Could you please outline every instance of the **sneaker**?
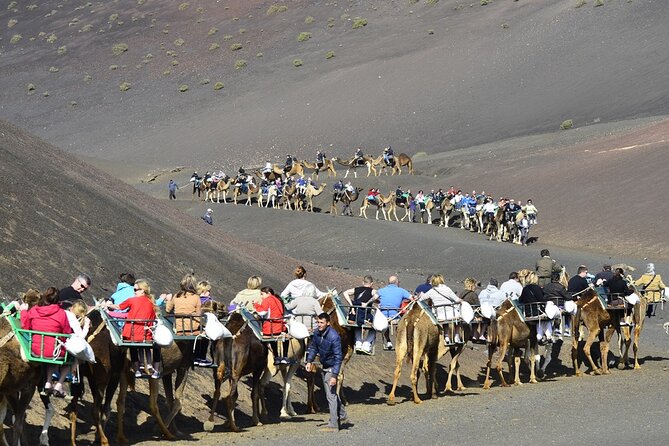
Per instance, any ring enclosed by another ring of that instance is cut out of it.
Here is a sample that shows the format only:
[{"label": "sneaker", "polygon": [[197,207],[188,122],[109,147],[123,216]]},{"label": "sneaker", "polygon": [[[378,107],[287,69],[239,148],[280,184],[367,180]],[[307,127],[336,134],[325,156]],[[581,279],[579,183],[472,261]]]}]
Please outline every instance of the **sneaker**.
[{"label": "sneaker", "polygon": [[142,372],[140,370],[136,370],[138,371],[135,371],[135,377],[137,378],[141,378],[142,376]]},{"label": "sneaker", "polygon": [[444,342],[446,346],[449,346],[451,343],[450,338],[447,336],[444,337]]},{"label": "sneaker", "polygon": [[354,349],[356,352],[362,349],[362,342],[360,341],[356,341],[355,344]]},{"label": "sneaker", "polygon": [[394,347],[392,343],[393,342],[388,341],[384,347],[385,350],[388,351],[394,351]]},{"label": "sneaker", "polygon": [[161,376],[160,372],[156,370],[154,370],[150,377],[152,378],[150,379],[159,379]]},{"label": "sneaker", "polygon": [[214,363],[210,360],[208,359],[204,359],[199,361],[198,365],[202,367],[211,367],[213,364]]}]

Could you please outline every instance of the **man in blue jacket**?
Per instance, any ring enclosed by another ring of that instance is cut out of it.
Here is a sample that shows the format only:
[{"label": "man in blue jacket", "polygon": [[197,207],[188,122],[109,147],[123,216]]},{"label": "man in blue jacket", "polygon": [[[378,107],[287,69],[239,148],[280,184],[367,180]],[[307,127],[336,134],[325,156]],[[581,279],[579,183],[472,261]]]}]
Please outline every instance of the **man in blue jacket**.
[{"label": "man in blue jacket", "polygon": [[343,357],[342,353],[340,336],[335,329],[330,326],[330,315],[326,313],[322,313],[317,316],[317,325],[318,329],[314,334],[307,351],[306,363],[305,367],[307,372],[315,371],[315,367],[312,363],[317,355],[319,355],[323,370],[323,385],[328,403],[330,415],[330,420],[328,426],[320,430],[331,432],[338,431],[340,424],[346,421],[346,412],[337,392],[337,380],[342,364]]}]

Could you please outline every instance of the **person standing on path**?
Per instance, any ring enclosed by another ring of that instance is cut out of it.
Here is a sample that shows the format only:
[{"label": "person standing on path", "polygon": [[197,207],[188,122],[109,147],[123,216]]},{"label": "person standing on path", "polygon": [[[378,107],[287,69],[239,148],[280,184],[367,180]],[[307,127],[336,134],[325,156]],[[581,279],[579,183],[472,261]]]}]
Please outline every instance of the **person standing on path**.
[{"label": "person standing on path", "polygon": [[213,211],[210,207],[202,217],[201,217],[205,222],[206,223],[210,225],[213,225],[212,214]]},{"label": "person standing on path", "polygon": [[323,370],[323,386],[326,396],[328,402],[330,417],[328,425],[320,430],[328,432],[337,432],[340,428],[340,424],[344,423],[347,419],[346,412],[337,392],[337,380],[342,364],[343,357],[342,353],[340,336],[335,329],[330,326],[330,315],[326,313],[320,313],[317,318],[317,322],[318,330],[314,334],[311,342],[308,347],[305,368],[307,372],[312,372],[316,370],[312,363],[317,355],[319,355]]},{"label": "person standing on path", "polygon": [[169,199],[172,200],[176,200],[176,191],[179,187],[173,179],[170,179],[168,186],[169,194]]}]

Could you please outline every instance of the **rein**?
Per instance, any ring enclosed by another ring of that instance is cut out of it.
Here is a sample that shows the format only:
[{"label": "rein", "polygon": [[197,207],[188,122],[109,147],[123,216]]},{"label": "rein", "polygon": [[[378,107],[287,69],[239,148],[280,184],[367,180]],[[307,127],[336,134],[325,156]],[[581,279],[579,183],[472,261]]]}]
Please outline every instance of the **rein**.
[{"label": "rein", "polygon": [[88,336],[87,341],[88,343],[92,342],[95,338],[106,326],[106,324],[104,320],[103,320],[92,334]]}]

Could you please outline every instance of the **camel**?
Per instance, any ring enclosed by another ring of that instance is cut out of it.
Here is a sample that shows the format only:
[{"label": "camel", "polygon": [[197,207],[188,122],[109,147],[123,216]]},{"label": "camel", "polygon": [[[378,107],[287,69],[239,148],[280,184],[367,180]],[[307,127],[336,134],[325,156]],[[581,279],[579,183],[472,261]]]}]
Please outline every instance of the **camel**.
[{"label": "camel", "polygon": [[[405,219],[410,220],[410,212],[409,208],[408,199],[402,197],[399,200],[397,196],[396,199],[392,201],[389,205],[388,214],[389,216],[393,215],[396,221],[404,221]],[[405,210],[404,216],[400,219],[398,218],[397,213],[397,207]],[[390,217],[391,222],[393,217]]]},{"label": "camel", "polygon": [[[324,182],[320,187],[316,188],[311,184],[307,184],[306,197],[306,202],[307,202],[305,211],[309,211],[314,212],[313,202],[313,198],[321,194],[325,189],[327,185]],[[300,206],[297,210],[301,210],[301,201]]]},{"label": "camel", "polygon": [[253,173],[261,182],[264,181],[276,181],[277,179],[282,180],[283,178],[283,171],[280,172],[282,173],[277,173],[277,172],[273,170],[266,175],[261,170],[257,169],[253,171]]},{"label": "camel", "polygon": [[[278,188],[275,183],[270,183],[270,185],[266,187],[267,193],[266,191],[265,207],[271,207],[275,209],[278,208]],[[259,207],[263,207],[263,192],[261,191],[258,196],[258,203]]]},{"label": "camel", "polygon": [[402,171],[402,167],[407,167],[408,174],[414,175],[412,159],[408,155],[404,153],[400,153],[399,155],[394,156],[394,160],[393,165],[389,166],[383,161],[383,157],[381,155],[381,169],[379,174],[384,171],[387,176],[387,171],[384,170],[388,167],[391,171],[391,176],[396,174],[401,175]]},{"label": "camel", "polygon": [[294,159],[291,169],[287,172],[285,172],[283,167],[277,164],[273,164],[273,173],[278,176],[285,175],[286,177],[293,176],[299,176],[304,175],[304,168],[303,163]]},{"label": "camel", "polygon": [[[402,365],[405,358],[412,364],[411,377],[413,397],[414,403],[419,404],[423,402],[418,395],[417,387],[419,376],[419,368],[422,360],[422,368],[425,374],[427,395],[428,400],[433,397],[433,392],[438,393],[436,378],[436,362],[447,353],[451,353],[452,358],[449,367],[449,371],[445,391],[453,392],[451,385],[453,373],[455,372],[457,383],[457,390],[466,390],[461,380],[459,368],[459,358],[464,348],[464,344],[458,344],[448,347],[444,344],[444,332],[442,327],[434,324],[421,305],[414,302],[399,322],[396,339],[396,364],[393,384],[388,398],[387,405],[395,405],[395,392],[401,373]],[[464,333],[466,339],[470,334]],[[427,300],[428,305],[431,305],[431,301]]]},{"label": "camel", "polygon": [[[284,355],[289,360],[290,364],[275,365],[274,370],[270,370],[269,363],[275,358],[268,356],[268,364],[261,378],[261,388],[264,388],[274,375],[280,372],[282,380],[282,407],[280,415],[281,418],[297,416],[292,404],[290,393],[292,379],[304,359],[306,352],[305,341],[294,338],[288,339],[288,348]],[[283,343],[279,339],[278,344]]]},{"label": "camel", "polygon": [[439,209],[440,215],[440,222],[439,227],[450,227],[451,221],[458,214],[454,214],[455,207],[448,198],[443,200],[441,205]]},{"label": "camel", "polygon": [[[161,347],[163,384],[170,409],[169,415],[165,418],[161,416],[158,404],[159,388],[159,381],[155,379],[149,379],[149,411],[155,419],[164,438],[168,440],[176,440],[175,436],[169,429],[170,423],[180,411],[181,406],[178,401],[183,393],[183,388],[177,390],[177,401],[171,401],[171,374],[176,371],[178,375],[177,381],[184,387],[187,374],[187,369],[192,366],[192,356],[184,356],[185,350],[182,345],[175,342],[168,347]],[[117,400],[117,442],[122,443],[128,443],[124,427],[125,402],[129,385],[134,387],[134,376],[132,372],[129,358],[126,356],[121,374],[119,394]],[[178,377],[183,377],[182,381]]]},{"label": "camel", "polygon": [[336,216],[338,212],[336,203],[339,201],[343,203],[344,205],[342,212],[342,215],[346,215],[353,216],[350,208],[350,204],[356,201],[363,189],[359,187],[356,187],[354,192],[350,192],[345,190],[340,193],[335,192],[333,195],[332,203],[330,211],[331,214]]},{"label": "camel", "polygon": [[350,171],[353,170],[354,176],[357,179],[357,168],[362,168],[360,167],[366,166],[368,171],[367,177],[369,177],[373,172],[376,177],[376,169],[374,165],[375,158],[369,156],[362,156],[363,163],[359,164],[355,163],[356,158],[346,159],[342,159],[338,157],[333,158],[333,162],[334,161],[348,168],[344,177],[347,178]]},{"label": "camel", "polygon": [[[638,303],[633,308],[631,321],[634,327],[633,335],[630,334],[630,327],[621,323],[624,317],[623,309],[607,309],[595,289],[591,288],[583,293],[576,302],[577,312],[572,318],[572,324],[574,335],[572,339],[572,360],[576,377],[582,375],[578,358],[578,328],[582,322],[588,331],[588,335],[583,350],[591,368],[593,375],[610,374],[607,359],[611,337],[617,332],[621,341],[625,348],[621,355],[620,367],[628,366],[628,353],[630,344],[633,344],[634,362],[634,369],[641,369],[638,360],[638,341],[643,325],[647,304],[646,298],[641,297]],[[605,329],[603,341],[598,342],[600,346],[601,368],[597,367],[590,353],[591,346],[598,337],[600,332]]]},{"label": "camel", "polygon": [[418,205],[416,206],[418,214],[420,215],[420,223],[423,223],[423,217],[426,212],[427,214],[426,224],[432,224],[432,209],[434,208],[434,204],[431,198],[427,196],[427,200],[425,201],[423,206]]},{"label": "camel", "polygon": [[509,373],[511,373],[511,357],[515,359],[515,385],[521,385],[519,374],[521,357],[514,353],[514,349],[525,348],[527,357],[529,352],[530,383],[536,383],[535,367],[537,348],[537,339],[532,334],[532,330],[522,319],[513,303],[507,298],[496,312],[496,317],[491,319],[488,331],[488,358],[486,368],[486,377],[482,388],[489,389],[491,385],[490,374],[493,354],[499,345],[500,349],[496,366],[503,388],[508,386],[503,374],[502,363],[508,349],[509,353]]},{"label": "camel", "polygon": [[280,200],[283,204],[282,209],[293,210],[292,204],[291,204],[297,194],[297,186],[295,182],[292,182],[288,185],[284,186],[282,195]]},{"label": "camel", "polygon": [[[23,438],[23,432],[26,414],[29,404],[40,380],[41,368],[40,364],[24,362],[21,355],[21,348],[6,317],[0,317],[0,445],[10,444],[14,446],[21,444],[33,444]],[[8,404],[11,408],[14,416],[11,442],[7,443],[4,432],[4,422]],[[18,302],[9,305],[18,307]],[[3,310],[8,309],[10,306],[4,306]]]},{"label": "camel", "polygon": [[[248,182],[246,185],[247,191],[245,192],[247,196],[246,205],[251,206],[252,196],[261,193],[261,190],[259,186],[252,182]],[[235,205],[237,205],[237,201],[239,196],[243,193],[245,193],[241,191],[241,185],[235,185],[233,191],[233,200]]]},{"label": "camel", "polygon": [[222,192],[223,196],[223,203],[225,203],[227,198],[227,193],[234,181],[234,179],[226,176],[225,178],[219,180],[214,188],[214,183],[209,183],[209,187],[205,191],[205,203],[208,199],[214,204],[214,196],[216,196],[216,203],[220,203],[220,197]]},{"label": "camel", "polygon": [[[238,395],[237,386],[242,377],[248,374],[252,374],[252,422],[254,426],[260,423],[261,406],[265,408],[261,378],[267,365],[267,356],[263,344],[255,335],[239,312],[233,312],[230,317],[226,326],[234,336],[217,340],[214,344],[213,361],[219,365],[214,371],[214,383],[215,389],[210,410],[210,416],[204,424],[205,431],[212,431],[214,427],[215,415],[220,397],[226,398],[227,418],[231,432],[239,432],[235,419],[234,412]],[[220,391],[223,383],[227,384],[224,392]]]},{"label": "camel", "polygon": [[359,216],[363,217],[367,220],[366,211],[367,207],[372,206],[376,206],[376,220],[380,219],[379,218],[379,211],[382,211],[385,220],[388,220],[388,216],[385,207],[389,204],[393,202],[395,198],[395,192],[391,192],[391,193],[384,197],[383,195],[378,195],[373,203],[365,197],[360,208]]},{"label": "camel", "polygon": [[301,162],[305,169],[309,169],[313,170],[311,176],[318,180],[320,172],[324,172],[327,171],[328,177],[332,176],[336,178],[337,175],[333,159],[329,159],[325,158],[322,167],[318,167],[317,163],[311,163],[305,160]]}]

